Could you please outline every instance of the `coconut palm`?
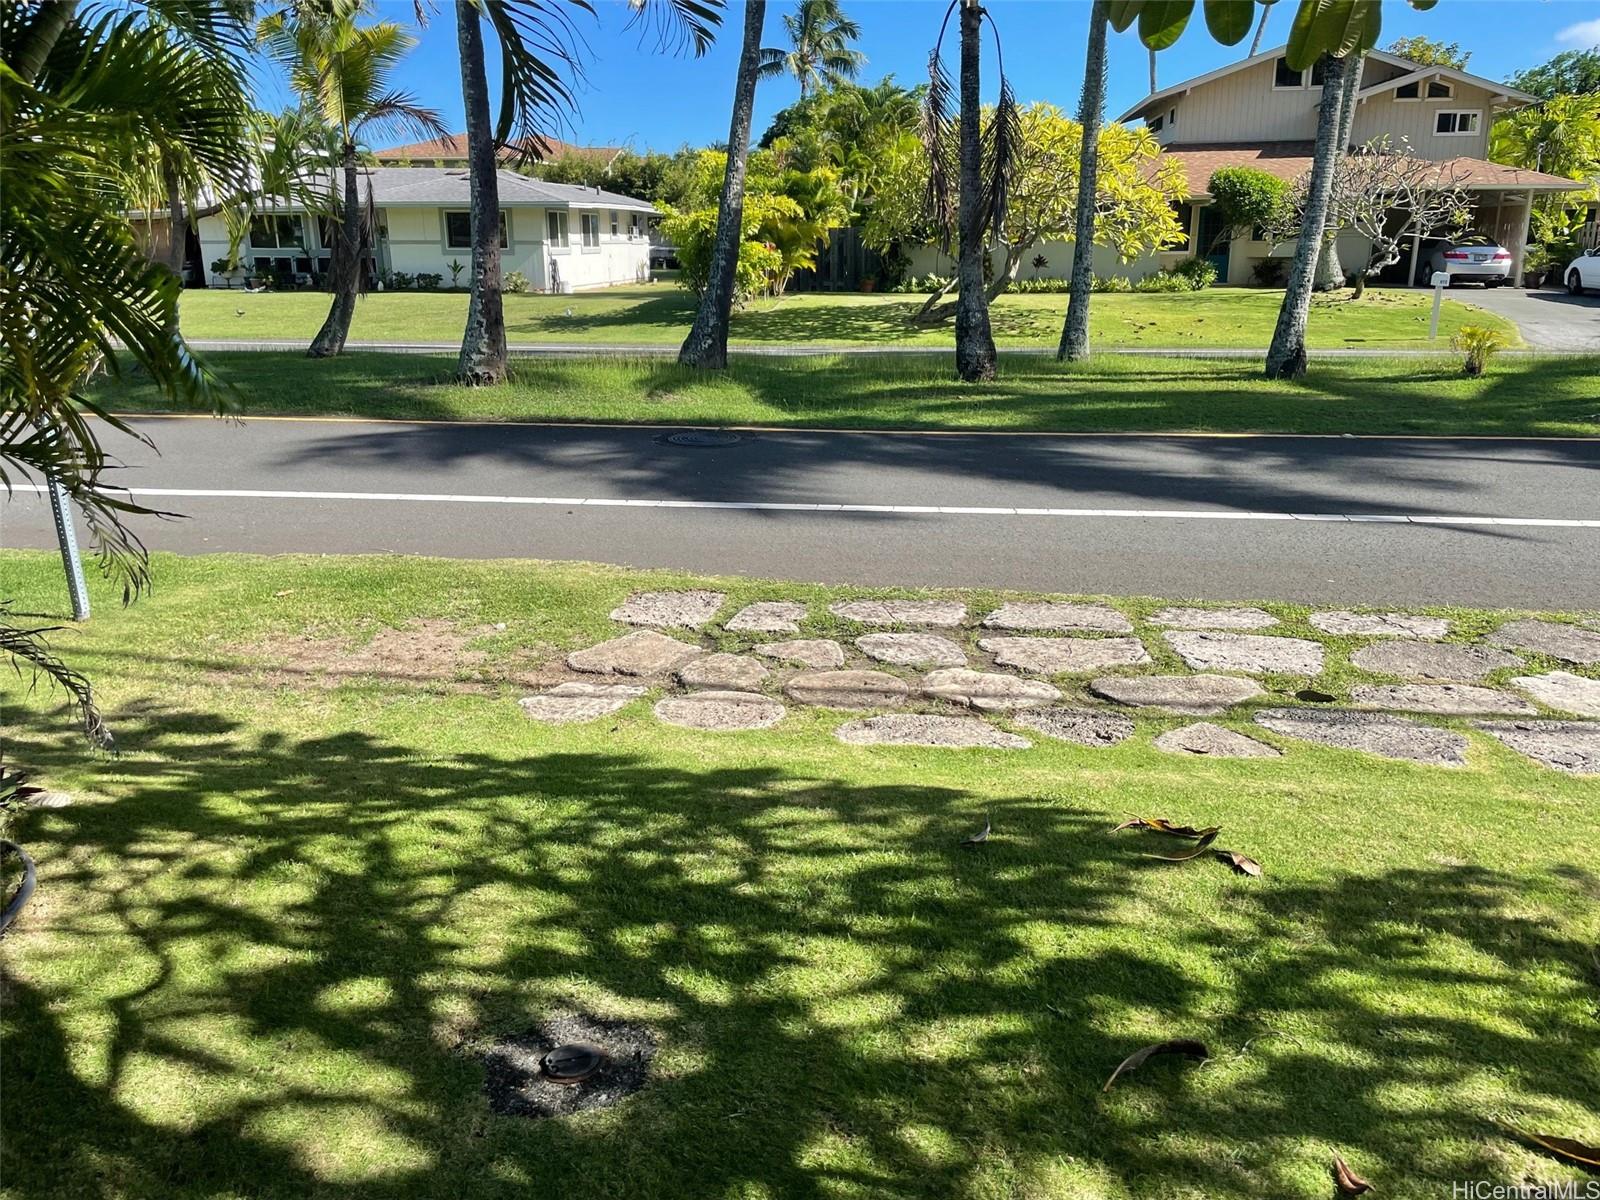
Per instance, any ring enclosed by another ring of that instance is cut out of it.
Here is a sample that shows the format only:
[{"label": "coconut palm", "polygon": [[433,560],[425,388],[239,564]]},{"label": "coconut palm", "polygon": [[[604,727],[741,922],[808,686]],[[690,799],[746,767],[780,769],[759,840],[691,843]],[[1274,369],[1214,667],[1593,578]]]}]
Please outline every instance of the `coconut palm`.
[{"label": "coconut palm", "polygon": [[332,300],[328,316],[308,350],[309,357],[331,357],[344,351],[371,241],[371,212],[364,223],[357,170],[360,149],[369,135],[439,137],[449,134],[437,112],[419,104],[411,94],[394,90],[390,81],[403,57],[416,43],[402,25],[387,21],[358,25],[358,19],[370,10],[367,0],[305,0],[293,7],[269,14],[258,25],[258,37],[269,56],[283,67],[296,94],[330,126],[338,130],[340,139],[339,171],[343,182],[342,207],[333,219],[338,238],[332,254]]},{"label": "coconut palm", "polygon": [[[504,379],[507,364],[499,242],[498,169],[501,151],[513,147],[523,159],[541,159],[548,149],[545,136],[574,106],[574,97],[561,72],[578,68],[584,44],[573,22],[573,12],[593,13],[589,0],[456,0],[457,35],[467,127],[472,252],[469,310],[457,372],[465,382],[492,383]],[[628,0],[632,24],[641,23],[655,32],[661,48],[690,48],[699,57],[711,46],[725,0]],[[488,109],[485,24],[498,49],[502,69],[499,115],[491,128]]]},{"label": "coconut palm", "polygon": [[[151,262],[140,247],[131,218],[130,165],[164,148],[180,191],[202,176],[214,185],[242,192],[249,178],[248,101],[240,72],[234,88],[220,87],[216,56],[244,36],[232,5],[191,0],[142,10],[84,13],[70,0],[45,5],[0,0],[0,256],[6,283],[0,290],[0,487],[58,485],[85,519],[103,568],[123,581],[125,601],[148,584],[148,564],[143,545],[124,520],[148,511],[112,488],[106,477],[111,465],[98,439],[107,430],[143,437],[93,400],[85,385],[96,370],[118,374],[130,363],[176,406],[209,401],[213,383],[175,331],[180,280],[163,264]],[[49,653],[37,629],[22,629],[0,614],[0,651],[20,668],[44,675],[66,688],[87,735],[103,746],[110,741],[87,680]]]},{"label": "coconut palm", "polygon": [[836,86],[854,80],[867,60],[864,54],[849,45],[860,37],[860,25],[845,17],[837,0],[799,0],[796,11],[782,17],[792,49],[765,49],[761,51],[760,76],[766,78],[789,74],[799,82],[802,99],[825,86]]},{"label": "coconut palm", "polygon": [[678,361],[685,366],[724,370],[727,363],[727,346],[739,250],[742,239],[745,183],[755,91],[760,71],[761,52],[760,43],[767,0],[746,0],[742,48],[737,70],[724,177],[706,288],[702,292],[695,320],[680,349]]},{"label": "coconut palm", "polygon": [[[1058,359],[1074,361],[1089,356],[1089,312],[1093,283],[1093,253],[1095,210],[1098,187],[1098,137],[1104,114],[1108,12],[1106,0],[1095,0],[1091,10],[1084,80],[1081,93],[1078,120],[1083,132],[1079,161],[1079,189],[1075,213],[1074,252],[1068,306],[1058,350]],[[1151,49],[1152,93],[1155,89],[1153,62],[1155,51]]]}]

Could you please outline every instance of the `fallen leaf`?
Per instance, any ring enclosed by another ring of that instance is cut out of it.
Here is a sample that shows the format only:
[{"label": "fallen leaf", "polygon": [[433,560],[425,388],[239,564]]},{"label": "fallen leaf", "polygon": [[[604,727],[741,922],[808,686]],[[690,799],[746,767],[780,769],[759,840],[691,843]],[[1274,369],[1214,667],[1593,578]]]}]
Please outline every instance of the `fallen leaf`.
[{"label": "fallen leaf", "polygon": [[1264,872],[1257,861],[1241,853],[1225,849],[1214,850],[1215,857],[1229,865],[1237,872],[1255,877],[1261,877]]},{"label": "fallen leaf", "polygon": [[981,830],[962,840],[961,846],[976,846],[984,843],[990,838],[991,826],[990,820],[986,817],[985,823]]},{"label": "fallen leaf", "polygon": [[1347,1195],[1359,1195],[1374,1190],[1369,1182],[1353,1172],[1338,1153],[1333,1153],[1333,1172],[1339,1191]]},{"label": "fallen leaf", "polygon": [[1590,1146],[1568,1138],[1552,1135],[1517,1131],[1521,1137],[1533,1143],[1559,1159],[1584,1167],[1591,1171],[1600,1171],[1600,1148]]},{"label": "fallen leaf", "polygon": [[284,589],[273,593],[274,598],[282,598],[294,594],[295,589]]},{"label": "fallen leaf", "polygon": [[1201,839],[1220,832],[1220,827],[1208,827],[1200,829],[1185,825],[1176,825],[1163,818],[1153,818],[1133,817],[1113,828],[1111,832],[1115,833],[1130,828],[1141,828],[1183,838]]},{"label": "fallen leaf", "polygon": [[1210,830],[1205,833],[1196,844],[1195,848],[1192,852],[1175,856],[1157,855],[1151,854],[1146,856],[1157,860],[1171,862],[1183,862],[1190,861],[1204,854],[1207,849],[1217,836],[1218,830]]},{"label": "fallen leaf", "polygon": [[1103,1086],[1102,1092],[1108,1092],[1121,1074],[1138,1069],[1154,1055],[1177,1054],[1204,1061],[1211,1056],[1203,1042],[1191,1039],[1173,1039],[1144,1047],[1130,1055],[1119,1064]]}]

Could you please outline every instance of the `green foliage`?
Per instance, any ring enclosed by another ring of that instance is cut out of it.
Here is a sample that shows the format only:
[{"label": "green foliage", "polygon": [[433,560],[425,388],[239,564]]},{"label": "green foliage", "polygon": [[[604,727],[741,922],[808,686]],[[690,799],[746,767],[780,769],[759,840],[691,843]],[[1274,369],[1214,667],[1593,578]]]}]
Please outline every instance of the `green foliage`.
[{"label": "green foliage", "polygon": [[[1600,92],[1589,95],[1558,95],[1496,121],[1490,132],[1489,156],[1492,161],[1574,179],[1576,191],[1583,191],[1587,198],[1600,198]],[[1539,206],[1543,208],[1570,204],[1575,196],[1558,196]]]},{"label": "green foliage", "polygon": [[1514,88],[1548,100],[1560,95],[1588,95],[1600,93],[1600,45],[1589,49],[1562,52],[1539,66],[1515,73],[1507,78],[1507,83]]},{"label": "green foliage", "polygon": [[[567,153],[542,162],[531,162],[518,165],[519,173],[551,182],[603,189],[673,207],[698,206],[690,189],[698,184],[696,167],[701,152],[685,148],[674,153],[621,151],[612,158],[588,153]],[[720,189],[720,177],[714,185]]]},{"label": "green foliage", "polygon": [[519,271],[511,271],[505,275],[503,282],[503,291],[514,294],[522,294],[528,292],[530,284],[526,275]]},{"label": "green foliage", "polygon": [[1133,291],[1133,281],[1125,276],[1106,276],[1094,275],[1092,283],[1092,291],[1098,293],[1128,293]]},{"label": "green foliage", "polygon": [[466,264],[462,263],[459,259],[452,259],[448,265],[451,278],[451,286],[455,287],[459,286],[459,280],[462,273],[466,268]]},{"label": "green foliage", "polygon": [[413,288],[415,281],[415,276],[411,273],[397,270],[391,272],[389,277],[391,286],[396,290],[407,290]]},{"label": "green foliage", "polygon": [[417,273],[415,280],[417,288],[424,291],[437,291],[442,284],[442,275],[438,273]]},{"label": "green foliage", "polygon": [[1196,256],[1190,256],[1171,268],[1171,272],[1189,281],[1190,289],[1198,291],[1211,286],[1216,282],[1218,273],[1215,265],[1206,259]]},{"label": "green foliage", "polygon": [[799,82],[803,99],[822,86],[837,86],[855,79],[867,57],[849,44],[860,37],[860,25],[845,16],[837,0],[799,0],[794,13],[785,13],[782,19],[791,47],[790,51],[764,48],[758,70],[760,79],[789,74]]},{"label": "green foliage", "polygon": [[1132,291],[1140,293],[1170,293],[1194,291],[1190,278],[1167,270],[1160,270],[1142,278],[1132,284]]},{"label": "green foliage", "polygon": [[[734,279],[735,302],[742,304],[757,294],[770,294],[783,265],[783,257],[775,247],[758,239],[758,232],[764,220],[774,216],[774,209],[787,209],[786,216],[797,219],[803,216],[794,201],[779,197],[746,196]],[[662,224],[662,235],[676,248],[681,270],[679,282],[699,297],[708,283],[719,210],[712,206],[685,213],[670,212]]]},{"label": "green foliage", "polygon": [[1220,213],[1225,226],[1221,240],[1234,238],[1256,226],[1270,227],[1276,223],[1289,201],[1291,187],[1288,182],[1256,167],[1223,167],[1212,174],[1207,189],[1212,198],[1214,208]]},{"label": "green foliage", "polygon": [[1419,36],[1397,38],[1386,47],[1387,52],[1423,66],[1438,66],[1464,71],[1471,56],[1471,51],[1463,51],[1459,43],[1447,43]]},{"label": "green foliage", "polygon": [[1470,376],[1479,376],[1483,374],[1490,358],[1508,345],[1508,341],[1499,330],[1481,325],[1465,325],[1458,329],[1451,340],[1451,348],[1465,354],[1463,372]]}]

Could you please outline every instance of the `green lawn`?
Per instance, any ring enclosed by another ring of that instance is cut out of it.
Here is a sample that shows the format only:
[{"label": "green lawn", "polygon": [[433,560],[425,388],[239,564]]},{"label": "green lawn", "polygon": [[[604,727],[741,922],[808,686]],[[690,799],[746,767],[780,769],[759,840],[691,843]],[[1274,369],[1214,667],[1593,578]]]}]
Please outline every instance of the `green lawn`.
[{"label": "green lawn", "polygon": [[[509,383],[475,390],[449,381],[455,362],[451,357],[366,353],[317,362],[296,353],[244,352],[208,356],[222,378],[237,386],[236,409],[243,414],[347,415],[439,419],[504,419],[867,428],[1104,431],[1172,431],[1600,435],[1600,398],[1595,394],[1595,359],[1578,356],[1497,360],[1486,377],[1468,379],[1456,359],[1318,361],[1304,383],[1267,382],[1255,361],[1100,357],[1087,364],[1058,364],[1050,356],[1008,356],[995,383],[968,386],[954,381],[947,360],[904,356],[738,359],[724,373],[693,372],[661,359],[516,360]],[[102,385],[99,398],[118,411],[164,410],[169,407],[149,388],[112,382]]]},{"label": "green lawn", "polygon": [[[1240,288],[1181,294],[1101,294],[1091,304],[1092,335],[1102,347],[1265,348],[1270,341],[1281,299],[1279,291]],[[693,297],[675,285],[662,283],[568,296],[507,295],[505,301],[508,336],[511,343],[678,344],[695,315]],[[912,295],[810,294],[755,302],[735,315],[731,333],[736,344],[897,345],[942,345],[951,343],[953,328],[914,329],[907,321],[923,300]],[[278,293],[248,296],[238,291],[195,290],[183,295],[182,329],[191,338],[295,339],[309,342],[327,315],[329,298],[323,293]],[[1426,348],[1430,296],[1418,292],[1373,289],[1359,302],[1342,295],[1315,298],[1309,330],[1310,347]],[[459,341],[468,301],[464,293],[388,293],[367,295],[358,304],[351,338],[376,341]],[[1068,299],[1063,294],[1004,295],[992,308],[993,333],[1000,344],[1055,349]],[[1441,345],[1463,323],[1491,325],[1519,341],[1514,325],[1472,305],[1447,300],[1441,320]]]},{"label": "green lawn", "polygon": [[[522,718],[513,680],[559,652],[612,634],[604,614],[633,588],[696,582],[682,575],[578,566],[409,560],[158,556],[156,593],[127,610],[97,584],[97,616],[55,646],[98,682],[124,752],[97,759],[76,742],[49,694],[6,683],[7,758],[75,797],[73,807],[11,814],[8,832],[39,859],[40,893],[5,943],[3,1172],[9,1195],[54,1198],[749,1200],[787,1198],[1133,1200],[1328,1197],[1335,1150],[1388,1197],[1438,1200],[1455,1180],[1579,1182],[1582,1177],[1508,1138],[1498,1121],[1600,1143],[1600,997],[1592,972],[1600,857],[1594,784],[1538,767],[1474,732],[1467,767],[1436,769],[1291,743],[1279,761],[1175,760],[1150,748],[1151,735],[1182,720],[1141,718],[1135,738],[1106,750],[1043,742],[1019,752],[847,748],[830,735],[843,716],[798,709],[768,733],[709,735],[660,725],[644,699],[594,724],[545,728]],[[490,1115],[477,1053],[485,1043],[572,1007],[650,1023],[661,1041],[652,1083],[620,1108],[542,1123]],[[469,668],[432,648],[329,687],[343,645],[423,616],[480,636],[483,661]],[[1148,835],[1106,832],[1130,813],[1224,826],[1224,842],[1264,863],[1263,879],[1236,877],[1216,862],[1154,863]],[[20,611],[60,609],[59,563],[51,554],[6,553],[0,571]],[[1112,1067],[1140,1044],[1200,1037],[1213,1055],[1203,1067],[1158,1059],[1101,1093]],[[843,591],[724,579],[730,605],[781,594],[812,602],[807,632],[839,633],[822,604]],[[1349,642],[1327,638],[1332,668],[1317,686],[1344,693]],[[1296,636],[1316,636],[1297,607],[1270,606]],[[1497,617],[1456,611],[1460,636],[1483,633]],[[978,852],[955,845],[988,817],[995,837]],[[1124,599],[1122,609],[1141,622],[1156,602]],[[975,612],[999,597],[966,593]]]}]

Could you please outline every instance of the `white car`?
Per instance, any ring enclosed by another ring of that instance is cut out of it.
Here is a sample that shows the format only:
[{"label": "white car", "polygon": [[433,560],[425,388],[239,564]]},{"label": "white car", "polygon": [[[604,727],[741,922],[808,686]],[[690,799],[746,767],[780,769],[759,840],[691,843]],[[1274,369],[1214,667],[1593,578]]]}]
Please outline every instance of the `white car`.
[{"label": "white car", "polygon": [[1495,287],[1505,283],[1511,273],[1511,252],[1484,234],[1469,233],[1435,247],[1427,258],[1425,279],[1437,272],[1445,272],[1449,277],[1450,287],[1460,283],[1480,283],[1487,287]]},{"label": "white car", "polygon": [[1569,295],[1582,296],[1587,288],[1600,291],[1600,246],[1582,253],[1571,261],[1564,271],[1563,276]]}]

